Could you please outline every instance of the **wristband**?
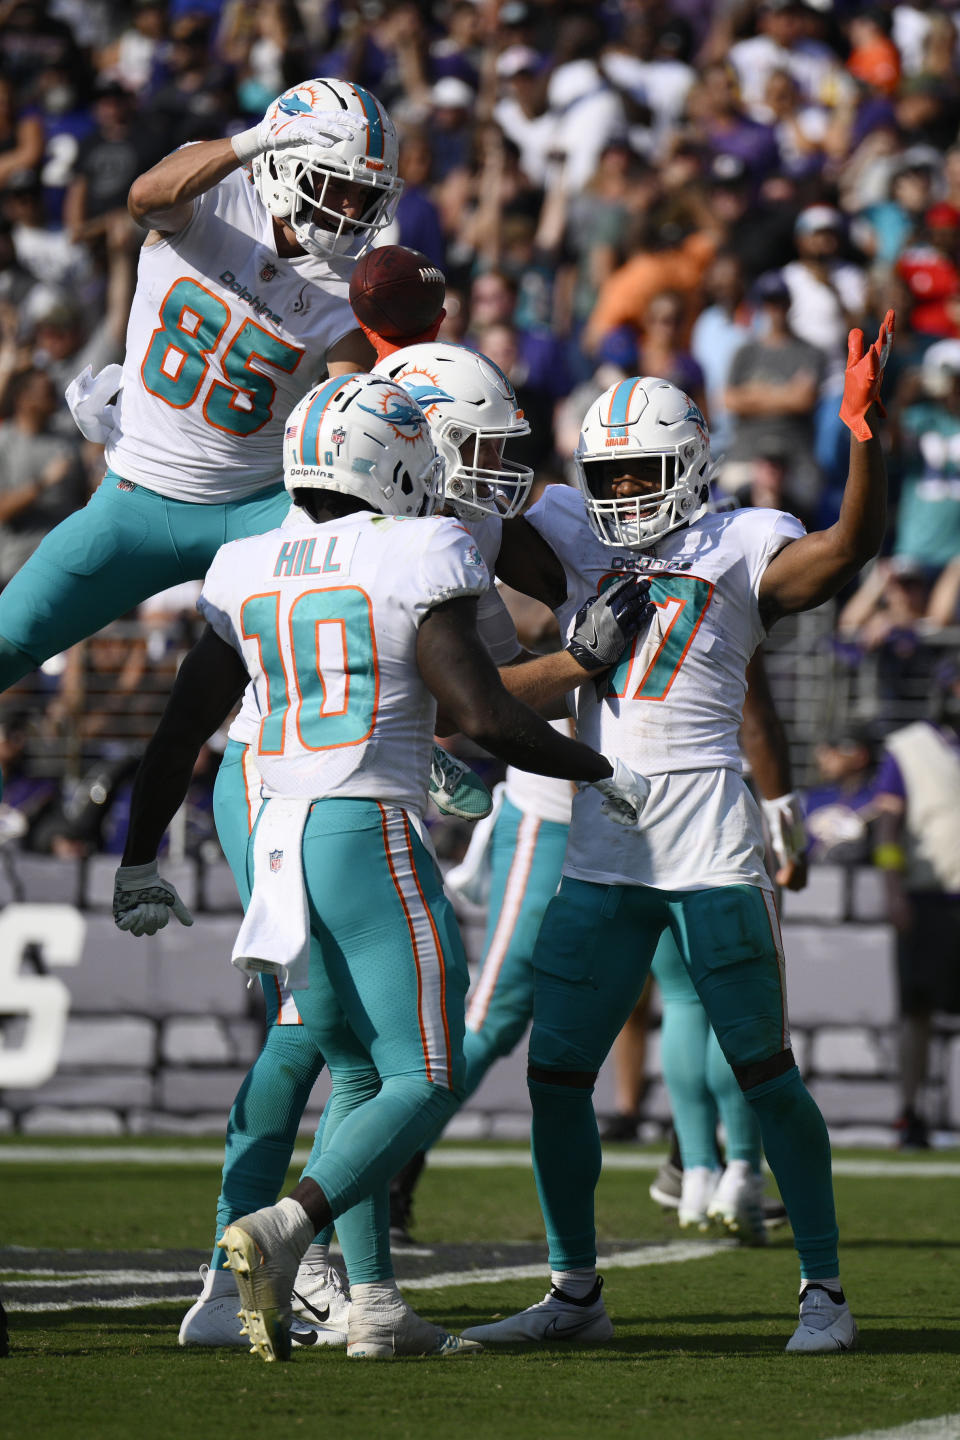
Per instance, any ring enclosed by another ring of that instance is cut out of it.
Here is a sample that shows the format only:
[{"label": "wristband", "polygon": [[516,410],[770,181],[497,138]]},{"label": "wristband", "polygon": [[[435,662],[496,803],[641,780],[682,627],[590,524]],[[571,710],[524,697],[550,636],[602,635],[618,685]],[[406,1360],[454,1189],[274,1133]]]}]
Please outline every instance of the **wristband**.
[{"label": "wristband", "polygon": [[878,844],[873,851],[873,865],[880,870],[902,872],[906,867],[906,857],[904,849],[900,844],[893,842]]},{"label": "wristband", "polygon": [[135,885],[158,877],[158,859],[136,865],[121,866],[117,873],[122,876],[123,882],[128,882]]},{"label": "wristband", "polygon": [[258,124],[230,137],[230,142],[238,161],[242,164],[247,164],[255,157],[263,152],[263,146],[260,131],[262,124]]}]

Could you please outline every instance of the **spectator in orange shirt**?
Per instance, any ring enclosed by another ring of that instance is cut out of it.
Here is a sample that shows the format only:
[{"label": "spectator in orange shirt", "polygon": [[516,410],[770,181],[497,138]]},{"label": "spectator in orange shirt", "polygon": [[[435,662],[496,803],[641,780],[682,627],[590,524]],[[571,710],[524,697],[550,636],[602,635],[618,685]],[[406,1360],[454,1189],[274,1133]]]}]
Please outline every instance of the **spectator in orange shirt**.
[{"label": "spectator in orange shirt", "polygon": [[865,10],[851,18],[848,28],[851,50],[846,66],[854,78],[878,94],[892,96],[898,89],[901,76],[901,63],[899,51],[891,38],[892,19],[886,11],[877,8]]},{"label": "spectator in orange shirt", "polygon": [[689,298],[698,290],[718,247],[717,236],[705,230],[694,231],[681,240],[675,239],[676,229],[645,216],[635,254],[609,276],[602,286],[584,332],[584,347],[592,355],[607,334],[625,324],[638,330],[642,330],[648,306],[655,296],[666,290],[675,291]]}]

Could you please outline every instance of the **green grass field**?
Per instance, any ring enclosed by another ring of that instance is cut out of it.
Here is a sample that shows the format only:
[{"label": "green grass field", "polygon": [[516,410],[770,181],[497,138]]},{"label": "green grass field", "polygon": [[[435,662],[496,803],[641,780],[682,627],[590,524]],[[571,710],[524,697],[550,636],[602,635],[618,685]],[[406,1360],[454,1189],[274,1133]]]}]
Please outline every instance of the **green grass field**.
[{"label": "green grass field", "polygon": [[[607,1268],[606,1298],[618,1330],[611,1344],[577,1352],[560,1347],[500,1350],[456,1362],[403,1361],[386,1364],[349,1363],[342,1352],[299,1352],[288,1366],[267,1366],[242,1352],[179,1350],[176,1333],[185,1303],[148,1301],[133,1309],[18,1310],[18,1280],[39,1263],[28,1251],[170,1252],[170,1270],[183,1272],[183,1252],[207,1249],[219,1174],[206,1155],[177,1164],[73,1163],[68,1157],[5,1161],[6,1144],[0,1146],[4,1233],[0,1288],[10,1311],[11,1353],[0,1365],[0,1432],[7,1436],[153,1440],[225,1434],[279,1437],[311,1432],[358,1440],[368,1437],[596,1437],[637,1435],[649,1440],[752,1439],[820,1440],[960,1413],[959,1156],[948,1151],[921,1162],[953,1174],[912,1176],[887,1153],[882,1177],[837,1176],[844,1281],[861,1329],[861,1351],[837,1357],[793,1357],[782,1353],[795,1317],[796,1265],[789,1237],[782,1232],[765,1251],[730,1248],[682,1263]],[[526,1167],[433,1168],[424,1176],[415,1213],[418,1244],[438,1247],[436,1273],[448,1270],[443,1245],[543,1239],[531,1174]],[[420,1312],[457,1329],[539,1300],[545,1289],[545,1277],[411,1290],[410,1298]],[[675,1225],[646,1196],[651,1171],[606,1171],[598,1194],[602,1236],[659,1246],[679,1239]],[[47,1301],[59,1301],[58,1256],[46,1253]],[[937,1438],[960,1435],[960,1418],[939,1426]],[[864,1151],[837,1158],[863,1161]]]}]

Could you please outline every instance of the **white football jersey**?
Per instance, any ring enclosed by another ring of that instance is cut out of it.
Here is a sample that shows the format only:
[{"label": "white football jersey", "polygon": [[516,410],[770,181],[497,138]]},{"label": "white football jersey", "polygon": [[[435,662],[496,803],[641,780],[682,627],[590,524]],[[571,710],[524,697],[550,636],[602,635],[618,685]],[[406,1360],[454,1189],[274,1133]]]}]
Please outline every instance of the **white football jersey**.
[{"label": "white football jersey", "polygon": [[[477,629],[496,666],[509,664],[521,651],[512,620],[494,584],[490,584],[478,600]],[[229,727],[228,738],[241,744],[252,744],[258,736],[261,716],[252,683],[245,692],[240,710]],[[499,525],[493,534],[479,522],[456,521],[472,535],[491,577],[499,548],[500,538]],[[312,522],[302,509],[292,504],[282,523],[282,529],[311,526]]]},{"label": "white football jersey", "polygon": [[348,302],[349,275],[355,263],[351,257],[277,256],[272,220],[243,169],[239,169],[194,201],[194,216],[182,230],[140,251],[138,279],[127,328],[125,360],[115,429],[104,450],[107,464],[123,477],[166,496],[207,504],[237,499],[280,481],[284,424],[291,409],[324,372],[326,350],[358,325]]},{"label": "white football jersey", "polygon": [[594,686],[582,686],[574,695],[578,738],[611,758],[618,757],[654,782],[638,831],[614,826],[600,813],[601,795],[591,788],[576,794],[565,873],[604,883],[640,883],[667,889],[688,889],[720,884],[753,883],[767,887],[759,812],[742,779],[738,737],[746,691],[745,667],[765,634],[756,593],[766,566],[784,545],[806,533],[795,517],[766,508],[707,515],[643,551],[618,550],[601,543],[590,529],[580,491],[552,485],[525,518],[542,534],[565,567],[569,596],[556,613],[563,635],[569,635],[578,608],[621,574],[635,570],[649,577],[655,610],[652,626],[629,649],[610,676],[605,697],[598,701]]},{"label": "white football jersey", "polygon": [[453,597],[482,594],[490,580],[477,546],[460,523],[449,519],[403,519],[360,512],[335,522],[287,527],[227,544],[218,551],[205,580],[198,607],[222,639],[238,650],[250,674],[261,718],[252,753],[263,778],[265,796],[370,798],[422,814],[426,799],[437,704],[418,673],[416,647],[419,624],[431,608]]}]

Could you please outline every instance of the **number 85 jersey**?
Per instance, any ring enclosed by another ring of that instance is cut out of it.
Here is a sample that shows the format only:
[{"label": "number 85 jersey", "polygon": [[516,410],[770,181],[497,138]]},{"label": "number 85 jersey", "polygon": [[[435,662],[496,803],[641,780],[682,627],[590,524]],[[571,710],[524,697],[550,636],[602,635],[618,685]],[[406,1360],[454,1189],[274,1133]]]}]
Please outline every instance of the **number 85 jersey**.
[{"label": "number 85 jersey", "polygon": [[347,300],[352,257],[324,259],[309,255],[286,258],[277,255],[272,220],[244,170],[238,170],[194,201],[194,215],[182,230],[140,250],[137,285],[129,317],[117,426],[106,447],[106,462],[117,474],[165,496],[202,503],[218,503],[241,498],[280,481],[284,419],[321,374],[327,349],[358,325]]},{"label": "number 85 jersey", "polygon": [[718,769],[742,770],[738,737],[746,691],[745,668],[765,633],[756,594],[765,567],[784,545],[806,533],[796,518],[772,509],[747,509],[706,516],[644,550],[618,550],[599,541],[589,526],[582,494],[569,488],[552,485],[524,518],[542,534],[564,566],[569,594],[557,613],[562,632],[569,634],[578,608],[625,572],[636,571],[650,578],[650,596],[655,606],[652,623],[610,674],[604,697],[598,701],[593,685],[580,687],[575,699],[579,738],[608,756],[618,756],[646,776]]}]

